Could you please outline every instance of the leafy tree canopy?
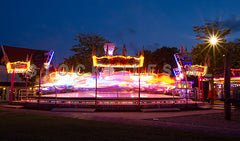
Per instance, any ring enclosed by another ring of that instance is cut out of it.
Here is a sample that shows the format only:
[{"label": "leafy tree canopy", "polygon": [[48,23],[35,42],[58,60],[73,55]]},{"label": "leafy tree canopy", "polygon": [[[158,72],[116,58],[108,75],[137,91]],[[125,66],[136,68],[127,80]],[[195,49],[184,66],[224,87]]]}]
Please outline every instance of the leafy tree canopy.
[{"label": "leafy tree canopy", "polygon": [[[237,57],[239,53],[239,43],[227,42],[226,37],[231,34],[231,30],[222,26],[218,22],[215,22],[211,23],[207,23],[201,26],[193,26],[193,31],[195,34],[195,38],[196,40],[200,40],[204,41],[202,43],[198,43],[195,47],[192,48],[191,53],[193,56],[192,61],[193,59],[193,64],[200,64],[204,65],[207,64],[208,66],[208,73],[220,75],[223,75],[224,67],[224,61],[227,48],[231,47],[233,50],[233,56],[232,65],[234,64],[233,68],[237,66],[240,66],[239,61],[240,57]],[[217,43],[214,45],[211,44],[209,38],[214,37],[217,39]]]},{"label": "leafy tree canopy", "polygon": [[97,57],[98,56],[103,56],[104,54],[104,49],[103,47],[105,43],[110,42],[104,38],[101,34],[91,33],[78,33],[78,35],[75,35],[75,37],[74,41],[76,41],[76,44],[70,50],[76,53],[74,55],[69,57],[70,58],[64,58],[64,64],[65,64],[70,68],[68,69],[74,68],[78,65],[81,64],[85,66],[84,72],[91,72],[92,70],[93,63],[92,62],[92,54],[93,46],[97,47],[96,48]]},{"label": "leafy tree canopy", "polygon": [[168,64],[172,67],[167,69],[170,69],[172,71],[173,68],[177,67],[176,64],[174,57],[175,52],[176,53],[179,53],[179,49],[175,47],[168,47],[164,46],[161,48],[159,48],[154,51],[153,52],[149,50],[145,50],[144,53],[144,64],[143,69],[148,70],[148,65],[152,65],[150,64],[156,65],[155,70],[156,73],[161,73],[166,72],[163,69],[163,68],[165,64]]}]

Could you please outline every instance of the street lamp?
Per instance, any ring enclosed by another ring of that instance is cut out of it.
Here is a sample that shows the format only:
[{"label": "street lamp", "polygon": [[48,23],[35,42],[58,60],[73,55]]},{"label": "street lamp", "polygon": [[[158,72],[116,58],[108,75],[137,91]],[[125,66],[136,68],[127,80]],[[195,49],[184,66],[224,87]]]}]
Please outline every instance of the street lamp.
[{"label": "street lamp", "polygon": [[209,40],[211,44],[211,45],[215,46],[218,42],[218,38],[214,36],[212,36]]},{"label": "street lamp", "polygon": [[214,77],[215,69],[216,65],[215,60],[215,54],[214,50],[215,52],[215,47],[217,47],[221,41],[221,38],[216,35],[212,34],[210,34],[207,40],[208,42],[208,46],[212,47],[213,49],[213,56],[214,58],[213,63],[214,61],[213,66],[213,68],[211,80],[211,98],[212,96],[211,103],[213,106],[214,102],[214,96],[215,98],[214,91],[214,85],[213,87],[214,83],[214,79],[213,81]]},{"label": "street lamp", "polygon": [[[230,120],[231,118],[231,114],[230,97],[230,87],[231,89],[230,83],[231,71],[230,73],[231,65],[231,53],[233,46],[233,44],[226,49],[225,63],[224,66],[224,93],[225,97],[224,106],[224,113],[225,113],[224,117],[226,120]],[[221,42],[220,38],[214,35],[210,35],[210,39],[209,37],[208,41],[212,47],[214,47],[221,44],[218,43]],[[214,98],[213,89],[213,85],[211,89],[212,93],[212,97],[213,99]],[[212,99],[212,103],[214,100]],[[215,65],[214,66],[215,68]],[[212,81],[213,83],[213,80]]]},{"label": "street lamp", "polygon": [[218,34],[210,33],[209,34],[207,37],[208,38],[204,40],[208,40],[207,41],[209,45],[210,46],[215,47],[216,46],[220,46],[220,43],[222,43],[223,38],[220,37],[220,34],[216,33]]},{"label": "street lamp", "polygon": [[230,83],[231,75],[231,61],[232,57],[231,55],[232,51],[231,47],[227,49],[227,52],[225,57],[225,61],[224,76],[224,94],[225,98],[224,105],[224,110],[225,116],[224,116],[226,120],[231,120],[231,111],[230,98],[231,100],[230,96],[231,82]]}]

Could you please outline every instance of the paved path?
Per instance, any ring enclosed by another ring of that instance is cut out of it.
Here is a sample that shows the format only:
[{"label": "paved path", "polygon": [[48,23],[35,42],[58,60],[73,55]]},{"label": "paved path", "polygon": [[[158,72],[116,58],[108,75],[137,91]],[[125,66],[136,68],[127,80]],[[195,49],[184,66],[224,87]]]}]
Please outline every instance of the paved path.
[{"label": "paved path", "polygon": [[82,119],[87,120],[93,120],[111,122],[115,122],[140,125],[149,126],[163,127],[174,128],[184,130],[188,130],[208,133],[217,134],[240,137],[240,110],[234,110],[232,113],[232,120],[230,121],[224,120],[224,110],[201,110],[191,111],[169,112],[154,112],[150,113],[134,112],[96,112],[92,113],[70,112],[56,112],[37,110],[23,109],[5,108],[1,108],[6,111],[1,114],[16,113],[25,113],[42,114],[67,117]]}]

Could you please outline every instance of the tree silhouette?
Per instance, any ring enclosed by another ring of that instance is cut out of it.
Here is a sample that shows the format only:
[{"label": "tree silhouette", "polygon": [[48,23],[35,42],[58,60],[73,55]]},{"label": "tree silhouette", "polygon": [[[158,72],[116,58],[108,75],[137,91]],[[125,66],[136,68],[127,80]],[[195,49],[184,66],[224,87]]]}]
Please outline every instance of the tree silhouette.
[{"label": "tree silhouette", "polygon": [[65,64],[69,67],[70,71],[72,67],[74,69],[80,64],[81,64],[85,66],[84,72],[91,72],[92,70],[93,63],[92,60],[92,54],[93,46],[97,47],[96,48],[96,52],[97,56],[103,56],[104,54],[104,49],[103,47],[106,42],[110,42],[104,38],[101,34],[91,33],[78,33],[78,35],[75,35],[75,39],[76,43],[70,50],[76,53],[74,55],[69,57],[70,58],[64,58],[64,64]]}]

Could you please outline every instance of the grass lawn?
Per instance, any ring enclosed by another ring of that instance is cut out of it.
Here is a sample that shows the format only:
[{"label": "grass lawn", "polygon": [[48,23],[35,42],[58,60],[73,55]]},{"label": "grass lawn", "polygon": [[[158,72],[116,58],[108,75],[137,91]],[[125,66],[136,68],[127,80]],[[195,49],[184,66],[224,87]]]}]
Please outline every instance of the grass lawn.
[{"label": "grass lawn", "polygon": [[14,140],[12,141],[21,140],[35,140],[33,141],[42,140],[66,140],[64,141],[73,140],[83,141],[94,140],[114,141],[141,140],[160,140],[165,141],[188,140],[190,141],[195,140],[240,140],[236,138],[215,135],[211,135],[186,131],[177,130],[173,129],[141,126],[107,122],[102,122],[61,117],[33,114],[19,114],[1,113],[0,111],[0,141],[9,140]]}]

